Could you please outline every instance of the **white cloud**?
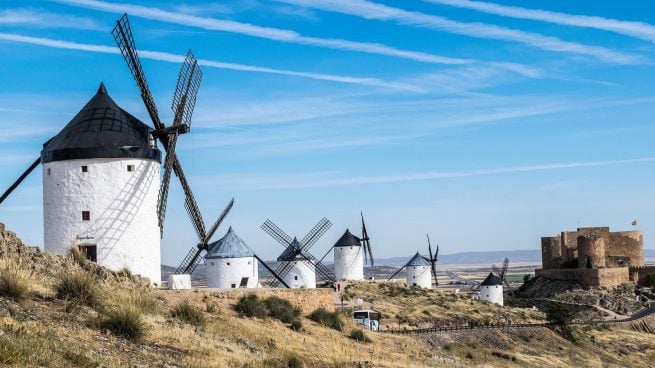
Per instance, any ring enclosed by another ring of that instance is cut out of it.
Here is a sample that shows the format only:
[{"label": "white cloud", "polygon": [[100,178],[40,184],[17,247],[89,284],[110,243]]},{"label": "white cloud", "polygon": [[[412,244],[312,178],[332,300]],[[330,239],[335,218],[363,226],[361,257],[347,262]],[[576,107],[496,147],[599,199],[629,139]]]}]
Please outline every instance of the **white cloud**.
[{"label": "white cloud", "polygon": [[198,16],[176,12],[171,12],[156,8],[123,3],[110,3],[94,0],[53,0],[61,3],[115,13],[129,13],[130,15],[170,23],[216,31],[221,31],[241,34],[283,42],[310,45],[342,50],[348,50],[395,57],[430,63],[451,64],[469,64],[473,60],[453,58],[413,51],[404,50],[381,44],[346,40],[303,36],[295,31],[261,26],[233,21]]},{"label": "white cloud", "polygon": [[0,25],[6,26],[9,25],[15,25],[28,26],[38,28],[68,28],[88,30],[103,30],[105,29],[94,20],[87,18],[63,14],[58,14],[32,9],[7,9],[0,12]]},{"label": "white cloud", "polygon": [[434,171],[374,176],[359,176],[333,171],[328,171],[312,173],[294,173],[267,175],[228,175],[197,177],[196,185],[214,185],[219,182],[228,187],[243,190],[266,190],[312,188],[383,184],[472,177],[513,174],[570,169],[608,166],[629,165],[644,163],[655,163],[655,157],[645,157],[633,159],[563,163],[555,163],[521,166],[504,167],[457,171]]},{"label": "white cloud", "polygon": [[313,8],[337,12],[369,19],[392,21],[402,24],[431,29],[473,37],[492,39],[515,42],[545,50],[550,51],[591,56],[608,62],[620,64],[627,64],[640,62],[640,57],[615,51],[602,47],[566,41],[557,38],[510,28],[481,23],[457,21],[444,17],[396,8],[364,0],[277,0],[283,2]]},{"label": "white cloud", "polygon": [[487,2],[464,0],[423,0],[428,2],[469,9],[496,15],[514,18],[541,21],[555,24],[596,29],[625,35],[649,41],[655,41],[655,26],[643,22],[625,21],[595,16],[569,14],[537,9],[531,9],[514,6],[509,6]]},{"label": "white cloud", "polygon": [[[419,87],[404,83],[399,83],[389,82],[375,78],[368,78],[307,72],[303,72],[225,62],[203,59],[197,60],[203,66],[222,69],[273,74],[283,75],[335,82],[368,86],[380,87],[404,91],[421,92],[424,91]],[[24,43],[54,48],[76,50],[100,53],[118,54],[119,50],[115,47],[111,46],[78,43],[74,42],[6,33],[0,33],[0,40]],[[185,56],[155,51],[139,50],[140,56],[144,58],[168,62],[180,63],[184,61]]]}]

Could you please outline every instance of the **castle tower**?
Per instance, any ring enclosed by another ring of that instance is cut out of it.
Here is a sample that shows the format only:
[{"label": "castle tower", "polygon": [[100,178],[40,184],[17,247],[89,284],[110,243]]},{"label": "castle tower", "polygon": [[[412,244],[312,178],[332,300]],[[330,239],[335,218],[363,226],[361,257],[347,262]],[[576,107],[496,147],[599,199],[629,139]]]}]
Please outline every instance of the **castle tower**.
[{"label": "castle tower", "polygon": [[208,251],[205,257],[206,277],[207,287],[212,288],[256,288],[258,284],[258,264],[254,256],[254,253],[242,239],[238,237],[231,226],[224,237],[217,241],[208,245]]},{"label": "castle tower", "polygon": [[364,280],[364,275],[363,271],[364,263],[364,251],[359,238],[355,236],[347,229],[345,232],[334,245],[334,271],[337,280]]},{"label": "castle tower", "polygon": [[53,138],[45,144],[41,154],[43,173],[44,231],[44,249],[57,254],[64,254],[72,247],[78,247],[87,254],[87,258],[113,270],[127,268],[133,273],[149,278],[152,283],[158,284],[161,278],[160,263],[160,233],[157,217],[157,206],[160,183],[161,154],[148,126],[118,106],[108,94],[102,83],[96,94],[68,124]]},{"label": "castle tower", "polygon": [[562,246],[561,237],[558,236],[554,237],[541,237],[542,259],[542,266],[544,269],[559,268],[559,264],[562,260]]},{"label": "castle tower", "polygon": [[408,286],[417,286],[428,289],[432,289],[432,279],[431,266],[425,257],[421,256],[418,251],[410,260],[405,267],[406,277],[406,282]]},{"label": "castle tower", "polygon": [[589,267],[594,268],[605,268],[606,264],[605,259],[605,242],[603,237],[592,235],[588,235],[584,236],[577,237],[578,251],[578,268],[584,269]]},{"label": "castle tower", "polygon": [[486,279],[480,284],[480,299],[484,300],[503,306],[504,302],[503,297],[503,287],[502,280],[497,276],[490,272]]}]

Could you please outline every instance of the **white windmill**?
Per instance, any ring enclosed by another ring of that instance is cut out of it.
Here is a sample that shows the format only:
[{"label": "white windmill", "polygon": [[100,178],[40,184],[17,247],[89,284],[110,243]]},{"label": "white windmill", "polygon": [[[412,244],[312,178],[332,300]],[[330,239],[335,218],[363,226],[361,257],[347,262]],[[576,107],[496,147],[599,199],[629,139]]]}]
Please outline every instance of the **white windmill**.
[{"label": "white windmill", "polygon": [[255,257],[255,253],[248,246],[230,227],[225,236],[215,242],[208,245],[208,250],[205,256],[206,282],[208,288],[256,288],[259,282],[258,271],[258,263]]},{"label": "white windmill", "polygon": [[430,242],[428,235],[429,258],[423,256],[418,252],[403,266],[388,278],[388,281],[392,279],[401,271],[405,268],[406,282],[408,286],[417,286],[422,288],[431,289],[433,284],[438,285],[436,270],[436,264],[438,260],[438,255],[439,249],[438,245],[435,253],[433,255]]},{"label": "white windmill", "polygon": [[334,249],[334,271],[336,280],[364,280],[364,264],[370,261],[371,267],[374,263],[371,250],[370,241],[366,228],[362,213],[361,217],[362,221],[362,236],[358,237],[354,235],[347,228],[344,233],[337,241],[330,250]]}]

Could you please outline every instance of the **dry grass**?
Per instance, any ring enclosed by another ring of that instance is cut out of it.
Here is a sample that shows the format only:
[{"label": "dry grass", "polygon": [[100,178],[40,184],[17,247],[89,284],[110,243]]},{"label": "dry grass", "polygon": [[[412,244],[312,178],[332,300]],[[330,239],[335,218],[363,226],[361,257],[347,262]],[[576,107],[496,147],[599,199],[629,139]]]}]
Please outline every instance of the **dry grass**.
[{"label": "dry grass", "polygon": [[92,275],[84,271],[73,271],[71,272],[63,272],[60,274],[55,287],[57,298],[66,300],[75,304],[96,307],[100,305],[100,285],[98,280]]},{"label": "dry grass", "polygon": [[30,286],[33,276],[33,274],[25,270],[20,259],[16,259],[7,257],[0,260],[0,296],[8,298],[20,303],[29,297],[30,290]]}]

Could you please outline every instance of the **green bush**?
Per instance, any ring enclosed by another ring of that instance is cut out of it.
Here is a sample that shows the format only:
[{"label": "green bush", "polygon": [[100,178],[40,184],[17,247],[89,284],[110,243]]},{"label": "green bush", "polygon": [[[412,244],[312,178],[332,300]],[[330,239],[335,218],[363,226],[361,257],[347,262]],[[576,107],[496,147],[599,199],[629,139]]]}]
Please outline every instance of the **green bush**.
[{"label": "green bush", "polygon": [[60,274],[56,286],[56,294],[57,298],[74,302],[78,304],[94,307],[99,305],[99,292],[100,288],[97,280],[87,273],[85,272],[73,272],[71,273],[64,273]]},{"label": "green bush", "polygon": [[289,327],[294,331],[300,331],[302,328],[302,323],[299,321],[301,320],[295,320],[291,322]]},{"label": "green bush", "polygon": [[0,270],[0,295],[18,302],[25,300],[29,294],[29,278],[20,267],[17,261],[13,261],[6,259]]},{"label": "green bush", "polygon": [[300,308],[294,307],[288,300],[275,296],[270,296],[263,301],[268,311],[268,316],[279,320],[284,323],[291,323],[297,320],[301,313]]},{"label": "green bush", "polygon": [[362,329],[353,328],[350,333],[349,337],[354,340],[360,342],[368,343],[372,341],[369,337],[365,335],[364,331],[360,330]]},{"label": "green bush", "polygon": [[260,300],[256,294],[249,294],[241,297],[236,304],[234,308],[241,316],[252,318],[253,317],[259,318],[263,318],[267,316],[268,312],[265,303]]},{"label": "green bush", "polygon": [[650,274],[646,276],[645,281],[645,286],[653,288],[655,288],[655,274]]},{"label": "green bush", "polygon": [[550,303],[546,310],[546,315],[549,322],[555,325],[565,325],[571,322],[573,318],[573,313],[564,305],[560,303]]},{"label": "green bush", "polygon": [[141,313],[138,309],[131,306],[121,306],[114,309],[110,309],[105,316],[100,319],[98,326],[101,328],[106,329],[118,336],[134,341],[140,341],[145,335],[146,327],[141,317]]},{"label": "green bush", "polygon": [[338,331],[342,331],[344,324],[340,316],[337,312],[331,312],[322,307],[320,307],[312,312],[308,318],[327,327],[329,327]]},{"label": "green bush", "polygon": [[196,308],[189,303],[188,300],[184,300],[176,305],[171,312],[171,317],[175,318],[189,324],[199,327],[203,326],[205,323],[205,317],[202,311]]}]

